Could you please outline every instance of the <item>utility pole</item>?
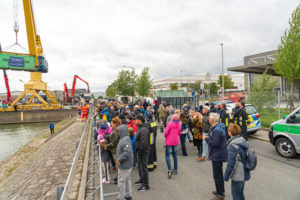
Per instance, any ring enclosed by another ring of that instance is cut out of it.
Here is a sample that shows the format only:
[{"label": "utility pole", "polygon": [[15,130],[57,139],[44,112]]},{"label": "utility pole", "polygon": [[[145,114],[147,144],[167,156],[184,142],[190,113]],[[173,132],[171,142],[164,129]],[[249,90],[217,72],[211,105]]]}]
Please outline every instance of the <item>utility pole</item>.
[{"label": "utility pole", "polygon": [[182,76],[183,70],[180,70],[181,78],[181,86],[180,84],[182,90]]},{"label": "utility pole", "polygon": [[223,51],[223,43],[219,44],[221,45],[222,57],[222,100],[224,100],[224,89],[225,91],[224,84],[224,66]]}]

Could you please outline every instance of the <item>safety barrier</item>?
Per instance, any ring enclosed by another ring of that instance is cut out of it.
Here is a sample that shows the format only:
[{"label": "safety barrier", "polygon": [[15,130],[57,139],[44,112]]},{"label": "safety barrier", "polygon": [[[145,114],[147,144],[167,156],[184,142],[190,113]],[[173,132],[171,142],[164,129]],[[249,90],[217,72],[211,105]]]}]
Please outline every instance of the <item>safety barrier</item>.
[{"label": "safety barrier", "polygon": [[[96,145],[95,143],[93,130],[96,128],[92,127],[91,130],[92,131],[90,135],[90,150],[89,163],[87,168],[87,172],[90,176],[87,181],[86,184],[86,196],[85,200],[97,199],[104,200],[104,197],[113,196],[118,194],[118,192],[110,193],[104,193],[103,184],[103,175],[101,162],[101,149],[100,145]],[[94,126],[97,126],[95,125],[97,124],[93,123]],[[97,195],[97,191],[99,192]],[[100,178],[97,180],[95,179]]]},{"label": "safety barrier", "polygon": [[68,197],[70,188],[71,188],[74,176],[76,169],[77,164],[80,156],[80,154],[83,144],[84,139],[86,134],[85,134],[89,126],[91,121],[91,117],[89,117],[87,121],[85,123],[84,129],[80,140],[79,143],[76,143],[76,151],[72,164],[70,171],[68,175],[67,180],[64,186],[58,186],[57,189],[57,199],[60,200],[66,200]]}]

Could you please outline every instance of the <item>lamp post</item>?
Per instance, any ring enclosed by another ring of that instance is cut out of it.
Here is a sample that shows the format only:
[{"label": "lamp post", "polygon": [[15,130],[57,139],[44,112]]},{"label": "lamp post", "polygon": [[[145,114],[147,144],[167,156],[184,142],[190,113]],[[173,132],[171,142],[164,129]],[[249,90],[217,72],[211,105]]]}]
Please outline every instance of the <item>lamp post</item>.
[{"label": "lamp post", "polygon": [[223,43],[219,44],[221,45],[222,57],[222,100],[224,100],[224,89],[225,91],[224,84],[224,67],[223,52]]},{"label": "lamp post", "polygon": [[180,85],[182,89],[182,76],[183,70],[180,70],[181,78],[181,85]]}]

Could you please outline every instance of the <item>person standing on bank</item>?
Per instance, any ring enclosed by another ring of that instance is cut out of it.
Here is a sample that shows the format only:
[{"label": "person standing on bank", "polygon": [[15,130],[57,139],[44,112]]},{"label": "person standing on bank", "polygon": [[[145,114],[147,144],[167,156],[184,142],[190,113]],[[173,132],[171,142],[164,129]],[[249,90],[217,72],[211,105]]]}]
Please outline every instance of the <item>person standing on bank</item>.
[{"label": "person standing on bank", "polygon": [[[246,157],[247,153],[246,153],[249,147],[246,140],[240,135],[241,130],[239,126],[235,124],[230,123],[229,125],[228,132],[231,137],[232,137],[230,141],[229,140],[228,151],[229,151],[228,156],[227,166],[225,171],[224,180],[227,181],[231,178],[231,192],[233,200],[245,200],[244,193],[244,189],[245,181],[248,181],[250,178],[250,171],[246,169]],[[235,163],[238,162],[240,163]]]},{"label": "person standing on bank", "polygon": [[[203,106],[202,110],[203,116],[203,136],[208,136],[210,131],[209,114],[209,110],[211,109],[207,106]],[[198,160],[201,161],[205,161],[206,157],[207,147],[207,142],[204,140],[203,140],[202,155],[200,159]]]},{"label": "person standing on bank", "polygon": [[228,134],[228,127],[230,118],[228,109],[226,107],[226,103],[225,105],[224,103],[220,105],[221,111],[220,118],[220,122],[224,124],[225,124],[225,128],[227,139],[228,140],[230,138]]},{"label": "person standing on bank", "polygon": [[141,185],[138,189],[138,191],[145,191],[150,189],[149,182],[148,171],[147,164],[147,160],[149,155],[150,145],[150,133],[149,128],[145,121],[143,114],[138,114],[136,117],[136,122],[138,126],[138,129],[136,134],[135,149],[138,159],[138,167],[140,179],[139,181],[135,182],[135,185]]},{"label": "person standing on bank", "polygon": [[225,196],[224,180],[223,175],[223,162],[227,161],[228,154],[227,149],[227,140],[225,130],[225,126],[223,123],[219,123],[219,114],[215,113],[211,113],[209,118],[209,122],[211,126],[211,129],[210,136],[204,136],[203,139],[208,143],[209,153],[209,157],[212,162],[213,174],[216,190],[217,191],[212,191],[212,192],[215,196],[214,200],[223,200]]},{"label": "person standing on bank", "polygon": [[[169,179],[173,176],[171,175],[177,175],[178,164],[177,157],[177,147],[179,143],[179,137],[181,133],[181,127],[180,122],[179,115],[175,114],[172,118],[170,123],[167,126],[165,132],[165,145],[166,143],[165,153],[166,161],[168,169],[168,177]],[[174,169],[172,170],[170,158],[170,154],[172,154],[174,162]]]},{"label": "person standing on bank", "polygon": [[132,198],[131,185],[131,173],[133,166],[133,152],[130,138],[128,135],[128,129],[127,125],[122,124],[124,125],[121,125],[117,128],[119,132],[120,136],[120,138],[119,142],[117,146],[116,155],[116,159],[117,157],[116,163],[118,167],[118,199],[121,200],[131,200]]},{"label": "person standing on bank", "polygon": [[241,129],[241,134],[246,141],[248,141],[248,137],[247,126],[249,122],[248,114],[245,108],[245,102],[243,102],[239,105],[241,105],[241,110],[239,116],[239,125]]},{"label": "person standing on bank", "polygon": [[51,137],[54,133],[54,123],[52,121],[49,125],[49,130],[50,128]]}]

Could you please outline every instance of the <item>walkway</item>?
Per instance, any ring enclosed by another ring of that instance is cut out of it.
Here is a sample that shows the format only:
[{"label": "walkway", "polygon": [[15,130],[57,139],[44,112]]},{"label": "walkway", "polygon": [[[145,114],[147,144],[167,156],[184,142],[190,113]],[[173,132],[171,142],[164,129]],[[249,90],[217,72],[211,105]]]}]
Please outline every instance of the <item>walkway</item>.
[{"label": "walkway", "polygon": [[76,122],[59,134],[51,139],[30,156],[19,168],[14,171],[13,175],[8,178],[7,182],[0,190],[0,199],[7,200],[7,199],[20,200],[34,200],[38,199],[40,200],[47,199],[51,200],[56,199],[56,187],[59,185],[64,185],[66,180],[75,154],[76,146],[76,142],[79,141],[82,134],[84,123]]}]

